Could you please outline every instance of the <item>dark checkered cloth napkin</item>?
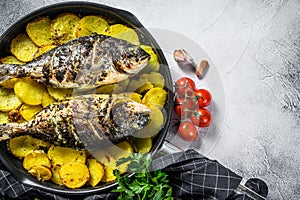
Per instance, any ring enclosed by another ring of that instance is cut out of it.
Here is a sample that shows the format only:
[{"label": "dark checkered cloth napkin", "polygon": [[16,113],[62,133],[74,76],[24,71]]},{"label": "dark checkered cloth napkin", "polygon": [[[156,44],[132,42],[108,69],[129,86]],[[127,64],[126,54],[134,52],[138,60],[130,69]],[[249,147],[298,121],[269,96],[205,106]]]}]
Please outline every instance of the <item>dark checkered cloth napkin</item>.
[{"label": "dark checkered cloth napkin", "polygon": [[[189,151],[166,155],[153,160],[152,168],[155,169],[163,169],[169,176],[169,182],[173,189],[173,193],[174,199],[179,200],[183,199],[188,200],[199,200],[203,199],[208,200],[212,199],[223,200],[252,200],[244,194],[239,194],[235,193],[235,190],[242,180],[242,177],[234,173],[216,161],[204,157],[194,150],[187,150]],[[34,198],[54,200],[80,199],[89,200],[112,200],[117,199],[118,193],[110,193],[78,197],[75,198],[48,193],[38,189],[26,186],[16,181],[16,179],[10,174],[0,161],[0,191],[1,199],[34,199]],[[267,194],[266,190],[261,190],[260,184],[253,180],[247,182],[249,187],[253,190],[262,194],[266,192],[265,197]]]}]

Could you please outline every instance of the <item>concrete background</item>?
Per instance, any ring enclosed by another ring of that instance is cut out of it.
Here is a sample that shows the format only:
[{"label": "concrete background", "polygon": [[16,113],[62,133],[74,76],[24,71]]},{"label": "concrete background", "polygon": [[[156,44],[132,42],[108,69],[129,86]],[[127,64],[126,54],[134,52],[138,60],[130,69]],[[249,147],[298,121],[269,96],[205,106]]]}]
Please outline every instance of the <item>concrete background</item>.
[{"label": "concrete background", "polygon": [[[226,107],[224,121],[219,137],[211,151],[207,153],[207,156],[220,162],[245,178],[258,177],[266,181],[270,189],[268,199],[281,199],[296,200],[300,198],[300,71],[300,0],[255,0],[251,1],[235,0],[221,1],[223,0],[203,1],[156,0],[148,1],[94,0],[94,1],[130,11],[140,20],[145,27],[166,29],[182,34],[196,42],[207,53],[217,69],[224,87]],[[0,0],[0,35],[14,22],[35,9],[50,4],[64,1],[58,0],[14,0],[8,1]]]}]

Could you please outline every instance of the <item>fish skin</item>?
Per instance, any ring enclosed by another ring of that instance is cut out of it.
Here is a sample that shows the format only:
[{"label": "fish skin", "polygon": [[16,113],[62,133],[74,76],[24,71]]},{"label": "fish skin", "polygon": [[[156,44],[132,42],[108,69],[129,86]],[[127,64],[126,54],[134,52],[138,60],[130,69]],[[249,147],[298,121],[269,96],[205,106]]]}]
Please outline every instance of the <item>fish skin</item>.
[{"label": "fish skin", "polygon": [[[109,141],[112,143],[117,143],[133,135],[146,126],[150,119],[150,114],[151,110],[146,106],[136,102],[126,97],[114,95],[99,94],[101,95],[84,95],[76,97],[73,99],[59,102],[51,104],[38,113],[32,120],[20,124],[14,123],[0,124],[0,141],[6,140],[21,135],[30,135],[33,137],[62,146],[70,147],[80,149],[84,149],[86,148],[84,144],[98,144],[102,142],[104,144]],[[91,146],[90,148],[95,148]]]},{"label": "fish skin", "polygon": [[97,34],[93,34],[83,37],[77,38],[53,49],[35,59],[31,62],[24,65],[6,64],[0,64],[0,85],[3,82],[12,78],[31,77],[33,79],[46,85],[51,85],[58,88],[75,88],[88,89],[107,84],[116,83],[136,74],[146,66],[151,56],[141,48],[126,41],[108,36]]}]

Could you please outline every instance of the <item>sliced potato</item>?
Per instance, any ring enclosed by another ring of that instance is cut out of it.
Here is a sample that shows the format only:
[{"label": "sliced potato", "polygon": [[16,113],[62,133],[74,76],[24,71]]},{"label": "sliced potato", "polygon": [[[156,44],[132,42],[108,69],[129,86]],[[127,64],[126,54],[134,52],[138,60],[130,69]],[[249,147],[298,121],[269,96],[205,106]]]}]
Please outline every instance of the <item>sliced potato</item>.
[{"label": "sliced potato", "polygon": [[62,100],[69,99],[73,94],[73,90],[71,89],[66,89],[54,88],[50,86],[48,86],[47,89],[50,95],[50,96],[59,101]]},{"label": "sliced potato", "polygon": [[50,168],[42,165],[34,165],[36,166],[32,166],[28,172],[33,176],[35,177],[39,180],[44,181],[50,180],[52,177],[52,173]]},{"label": "sliced potato", "polygon": [[67,186],[69,188],[78,188],[86,184],[90,177],[89,170],[87,166],[85,164],[77,162],[69,162],[71,163],[66,163],[62,165],[60,170],[59,171],[59,175],[61,179],[63,185]]},{"label": "sliced potato", "polygon": [[2,112],[0,112],[0,123],[4,124],[2,123],[8,123],[9,122],[8,113]]},{"label": "sliced potato", "polygon": [[156,72],[152,72],[147,74],[142,74],[140,77],[140,79],[145,79],[149,81],[153,84],[154,87],[157,87],[164,88],[165,82],[164,78],[163,77],[160,73]]},{"label": "sliced potato", "polygon": [[108,24],[106,20],[101,17],[93,15],[89,15],[82,18],[78,23],[76,27],[76,37],[79,37],[89,35],[93,33],[95,33],[102,34],[109,25]]},{"label": "sliced potato", "polygon": [[147,66],[143,69],[143,73],[148,73],[154,71],[154,72],[159,71],[160,67],[160,62],[159,64],[158,58],[156,54],[153,50],[152,47],[144,45],[139,46],[150,55],[150,59]]},{"label": "sliced potato", "polygon": [[11,153],[16,157],[18,158],[22,158],[26,156],[25,155],[32,151],[40,149],[38,144],[33,142],[33,138],[27,135],[25,136],[21,136],[14,138],[13,138],[8,141],[8,148]]},{"label": "sliced potato", "polygon": [[7,80],[6,80],[0,83],[1,86],[5,88],[12,89],[14,88],[15,83],[19,81],[19,79],[17,78],[12,78]]},{"label": "sliced potato", "polygon": [[50,30],[51,24],[51,20],[47,17],[40,17],[31,22],[28,23],[26,27],[26,31],[31,40],[38,46],[49,45],[54,43],[53,39],[52,38]]},{"label": "sliced potato", "polygon": [[40,47],[34,56],[36,58],[50,50],[58,46],[54,45],[52,45],[48,44],[50,45],[45,45]]},{"label": "sliced potato", "polygon": [[149,88],[149,84],[152,85],[151,82],[150,82],[146,79],[140,79],[136,80],[134,79],[133,81],[132,79],[128,85],[127,89],[129,92],[133,92],[138,91],[143,89],[138,89],[141,88],[145,85],[148,85]]},{"label": "sliced potato", "polygon": [[42,110],[42,107],[39,105],[33,106],[25,104],[23,104],[20,109],[20,113],[25,120],[28,121],[32,119],[36,114]]},{"label": "sliced potato", "polygon": [[25,64],[25,63],[19,60],[14,56],[7,56],[5,57],[0,59],[1,63],[6,64],[17,64],[21,65]]},{"label": "sliced potato", "polygon": [[42,103],[42,97],[45,90],[45,88],[44,86],[29,78],[25,78],[15,83],[14,87],[14,91],[17,97],[24,103],[30,105],[38,105]]},{"label": "sliced potato", "polygon": [[90,158],[87,160],[88,166],[88,167],[90,175],[89,184],[94,187],[95,186],[101,181],[103,176],[104,176],[104,166],[98,161],[94,158]]},{"label": "sliced potato", "polygon": [[116,176],[113,174],[113,170],[116,169],[116,161],[114,157],[110,155],[107,151],[98,151],[97,154],[97,158],[104,166],[104,176],[102,178],[102,182],[110,182],[116,180]]},{"label": "sliced potato", "polygon": [[167,93],[164,89],[156,87],[151,89],[143,96],[142,102],[144,105],[148,105],[148,106],[152,105],[159,106],[164,106],[164,105],[166,101]]},{"label": "sliced potato", "polygon": [[[115,146],[113,146],[107,149],[108,152],[117,160],[124,157],[125,158],[129,156],[134,150],[131,144],[127,141],[123,141]],[[130,162],[126,162],[119,166],[117,168],[121,174],[125,173],[127,171],[128,167],[128,166]]]},{"label": "sliced potato", "polygon": [[45,107],[46,107],[51,104],[57,101],[51,96],[50,95],[48,92],[49,91],[44,91],[42,98],[42,106]]},{"label": "sliced potato", "polygon": [[150,151],[152,147],[152,140],[149,136],[149,138],[133,138],[131,139],[133,146],[134,150],[137,152],[143,153],[147,153],[150,152]]},{"label": "sliced potato", "polygon": [[30,170],[31,167],[41,165],[45,166],[50,168],[51,166],[51,162],[49,158],[46,153],[42,150],[35,150],[25,155],[23,162],[23,166],[26,170]]},{"label": "sliced potato", "polygon": [[141,103],[142,97],[142,95],[134,92],[127,92],[123,93],[119,94],[119,95],[130,98],[130,99],[135,101],[139,103]]},{"label": "sliced potato", "polygon": [[7,112],[11,111],[9,110],[17,109],[22,103],[17,96],[16,96],[12,90],[8,89],[7,89],[0,87],[0,111]]},{"label": "sliced potato", "polygon": [[32,60],[33,60],[34,56],[38,49],[38,48],[26,34],[21,34],[23,33],[19,34],[12,40],[11,45],[11,51],[14,56],[19,60],[24,62],[28,62]]},{"label": "sliced potato", "polygon": [[102,178],[102,182],[106,183],[111,182],[117,179],[116,178],[116,177],[113,173],[114,168],[113,168],[109,166],[105,166],[104,169],[104,176]]},{"label": "sliced potato", "polygon": [[51,169],[52,173],[52,176],[51,181],[52,181],[57,184],[60,185],[62,185],[62,182],[59,175],[59,171],[61,167],[60,165],[54,165],[54,167],[53,165]]},{"label": "sliced potato", "polygon": [[52,145],[49,149],[47,154],[51,159],[53,165],[57,165],[55,164],[61,165],[65,163],[72,162],[74,162],[85,163],[87,158],[86,153],[86,151],[81,150],[76,150],[71,148],[56,146]]},{"label": "sliced potato", "polygon": [[70,13],[64,13],[59,15],[52,21],[50,30],[51,32],[52,37],[61,44],[62,44],[76,38],[75,33],[76,27],[80,19],[77,15]]},{"label": "sliced potato", "polygon": [[125,40],[133,44],[138,45],[140,44],[139,38],[137,34],[134,29],[133,29],[121,24],[115,24],[110,26],[106,29],[105,34],[119,39]]}]

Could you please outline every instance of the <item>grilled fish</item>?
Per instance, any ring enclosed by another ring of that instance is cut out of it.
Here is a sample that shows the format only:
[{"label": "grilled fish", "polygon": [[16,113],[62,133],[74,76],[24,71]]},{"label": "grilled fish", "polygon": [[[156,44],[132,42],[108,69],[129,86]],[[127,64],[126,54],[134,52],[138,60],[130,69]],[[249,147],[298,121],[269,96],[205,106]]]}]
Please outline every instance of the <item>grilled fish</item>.
[{"label": "grilled fish", "polygon": [[136,74],[147,65],[150,55],[141,48],[123,40],[104,35],[96,34],[91,35],[78,38],[66,43],[51,50],[40,56],[31,62],[24,65],[4,64],[0,64],[0,84],[5,81],[13,78],[30,77],[39,82],[59,88],[77,88],[88,89],[107,84],[116,83]]},{"label": "grilled fish", "polygon": [[32,120],[20,124],[14,123],[0,124],[0,141],[6,140],[16,136],[27,135],[50,142],[57,145],[70,147],[80,149],[85,149],[85,144],[104,144],[108,142],[117,143],[136,133],[147,125],[150,119],[151,110],[146,106],[131,100],[130,98],[117,95],[108,95],[102,94],[100,95],[84,95],[76,97],[73,99],[59,102],[51,104],[38,113]]}]

